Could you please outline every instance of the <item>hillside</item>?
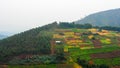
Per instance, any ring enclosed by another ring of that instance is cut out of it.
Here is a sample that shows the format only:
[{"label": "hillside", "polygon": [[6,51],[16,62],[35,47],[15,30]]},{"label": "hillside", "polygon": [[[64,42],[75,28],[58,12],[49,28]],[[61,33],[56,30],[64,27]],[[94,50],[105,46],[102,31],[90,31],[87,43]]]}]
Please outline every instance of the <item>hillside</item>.
[{"label": "hillside", "polygon": [[[0,68],[4,68],[1,66],[5,66],[6,63],[8,67],[13,68],[18,68],[16,67],[22,68],[21,66],[25,67],[27,66],[31,66],[27,68],[32,68],[36,67],[41,68],[46,68],[43,66],[49,66],[51,68],[60,68],[64,66],[64,68],[75,68],[79,67],[88,68],[109,68],[109,66],[119,66],[120,52],[120,32],[115,30],[116,31],[111,31],[111,27],[106,27],[102,29],[98,27],[96,28],[95,28],[90,24],[77,24],[66,22],[60,22],[59,24],[55,22],[41,27],[35,28],[29,30],[15,35],[2,40],[0,40],[0,65],[1,63]],[[107,28],[108,30],[105,29]],[[73,67],[76,66],[78,67]]]},{"label": "hillside", "polygon": [[57,23],[55,22],[56,23],[49,24],[41,27],[35,28],[32,29],[21,33],[15,35],[7,38],[0,41],[0,63],[6,62],[5,63],[9,61],[7,60],[11,60],[14,56],[17,56],[23,54],[49,54],[50,52],[50,41],[52,37],[51,34],[52,36],[52,30],[53,30],[57,27]]},{"label": "hillside", "polygon": [[41,27],[31,29],[27,31],[22,32],[18,34],[12,36],[2,40],[0,40],[0,65],[1,63],[5,64],[3,63],[7,63],[11,60],[17,57],[21,57],[24,58],[22,57],[26,58],[27,56],[40,55],[50,55],[51,51],[50,52],[51,46],[51,42],[53,35],[55,29],[60,28],[68,29],[69,28],[77,28],[75,27],[79,28],[81,27],[84,28],[89,28],[93,27],[89,24],[86,25],[88,26],[84,25],[80,25],[80,27],[79,26],[72,23],[67,23],[63,22],[59,24],[55,22],[52,23]]},{"label": "hillside", "polygon": [[75,22],[75,23],[80,24],[89,23],[96,26],[118,26],[119,28],[120,24],[120,20],[119,22],[120,18],[120,9],[111,9],[113,10],[109,10],[96,13],[92,14],[89,15],[82,19]]}]

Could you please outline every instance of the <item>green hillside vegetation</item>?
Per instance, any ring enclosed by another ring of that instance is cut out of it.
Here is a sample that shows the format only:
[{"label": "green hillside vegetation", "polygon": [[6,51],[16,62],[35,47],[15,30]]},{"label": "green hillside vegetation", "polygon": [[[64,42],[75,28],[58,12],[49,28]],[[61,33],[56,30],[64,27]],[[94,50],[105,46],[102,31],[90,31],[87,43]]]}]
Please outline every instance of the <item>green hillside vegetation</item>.
[{"label": "green hillside vegetation", "polygon": [[46,26],[36,28],[23,32],[19,34],[17,34],[6,39],[1,40],[0,43],[0,62],[6,62],[12,58],[12,57],[16,55],[16,56],[22,54],[49,54],[50,52],[50,41],[52,38],[52,33],[51,31],[55,28],[57,27],[57,23],[51,23],[53,24],[44,25]]},{"label": "green hillside vegetation", "polygon": [[95,26],[115,26],[119,27],[120,25],[120,20],[119,22],[120,16],[120,9],[111,9],[113,10],[109,10],[96,13],[92,14],[91,14],[80,20],[76,21],[77,24],[82,24],[89,23]]}]

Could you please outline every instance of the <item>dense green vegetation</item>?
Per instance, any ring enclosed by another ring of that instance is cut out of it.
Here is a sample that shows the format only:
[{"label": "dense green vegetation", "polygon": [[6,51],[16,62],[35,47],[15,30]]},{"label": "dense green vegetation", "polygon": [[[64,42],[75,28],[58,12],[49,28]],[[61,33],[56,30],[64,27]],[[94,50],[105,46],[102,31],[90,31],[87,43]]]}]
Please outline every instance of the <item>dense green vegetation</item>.
[{"label": "dense green vegetation", "polygon": [[85,29],[92,28],[92,25],[88,23],[84,24],[75,24],[73,21],[72,23],[66,22],[60,22],[59,27],[62,28],[80,28]]},{"label": "dense green vegetation", "polygon": [[57,23],[53,23],[51,24],[45,25],[45,26],[32,29],[25,32],[23,32],[19,34],[17,34],[6,39],[1,40],[0,43],[0,62],[7,62],[7,61],[12,59],[14,55],[15,56],[22,54],[49,54],[50,52],[50,41],[52,38],[52,30],[57,27]]},{"label": "dense green vegetation", "polygon": [[119,31],[120,33],[120,27],[116,27],[106,26],[102,26],[104,27],[99,27],[100,31],[102,29],[115,31]]},{"label": "dense green vegetation", "polygon": [[21,59],[19,58],[15,58],[10,61],[9,60],[9,64],[13,65],[17,65],[21,64],[19,65],[30,64],[37,64],[35,65],[42,64],[58,64],[62,63],[60,64],[64,63],[64,62],[66,59],[63,53],[59,53],[57,54],[52,56],[50,55],[42,55],[44,56],[36,55],[31,56],[33,57]]},{"label": "dense green vegetation", "polygon": [[[81,24],[76,24],[75,22],[69,23],[71,22],[60,22],[59,27],[60,28],[66,28],[64,29],[69,28],[76,28],[85,29],[94,28],[98,28],[100,30],[105,29],[106,30],[119,31],[120,33],[120,27],[118,25],[117,27],[111,26],[105,25],[107,26],[103,25],[105,26],[98,26],[100,25],[96,26],[95,26],[89,23]],[[79,30],[79,32],[80,32],[80,31]]]},{"label": "dense green vegetation", "polygon": [[76,62],[80,65],[82,65],[83,68],[111,68],[107,65],[103,64],[100,65],[94,64],[91,62],[90,63],[85,60],[82,60],[79,58],[78,57]]}]

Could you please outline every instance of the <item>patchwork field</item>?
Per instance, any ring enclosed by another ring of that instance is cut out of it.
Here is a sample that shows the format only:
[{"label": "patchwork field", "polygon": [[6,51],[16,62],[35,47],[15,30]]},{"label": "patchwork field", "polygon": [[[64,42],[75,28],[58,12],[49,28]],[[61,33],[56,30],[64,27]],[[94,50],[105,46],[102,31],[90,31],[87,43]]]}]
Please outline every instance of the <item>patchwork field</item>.
[{"label": "patchwork field", "polygon": [[[105,30],[99,31],[96,29],[87,29],[89,30],[83,29],[69,29],[69,31],[65,32],[65,29],[62,29],[62,31],[56,33],[59,35],[60,35],[62,40],[59,39],[61,38],[54,37],[54,39],[58,39],[53,41],[56,41],[54,42],[59,41],[63,43],[60,45],[64,45],[64,51],[65,53],[69,53],[69,55],[65,55],[68,57],[68,60],[72,60],[72,62],[76,62],[78,57],[83,60],[86,60],[88,62],[92,61],[95,64],[99,64],[97,65],[104,64],[111,66],[115,66],[118,65],[119,67],[120,59],[120,39],[118,34],[120,34],[113,31],[109,31]],[[60,43],[57,43],[53,44],[57,46]],[[62,35],[58,34],[61,33]]]}]

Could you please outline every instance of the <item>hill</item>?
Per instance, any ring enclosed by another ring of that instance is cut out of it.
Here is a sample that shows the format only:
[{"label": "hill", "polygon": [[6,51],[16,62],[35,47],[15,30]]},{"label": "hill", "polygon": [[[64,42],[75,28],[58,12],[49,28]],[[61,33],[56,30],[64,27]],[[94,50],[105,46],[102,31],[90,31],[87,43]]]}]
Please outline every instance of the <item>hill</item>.
[{"label": "hill", "polygon": [[[111,29],[109,29],[108,28],[114,28],[112,27],[106,27],[102,29],[98,27],[95,28],[91,26],[93,25],[87,24],[78,24],[66,22],[60,22],[59,24],[55,22],[41,27],[35,28],[29,30],[15,35],[2,40],[0,40],[0,64],[4,64],[1,66],[5,66],[6,63],[8,67],[14,66],[13,67],[16,68],[18,67],[21,68],[21,63],[23,67],[25,67],[31,65],[30,68],[38,67],[35,65],[44,65],[48,66],[50,65],[50,68],[52,68],[51,65],[55,66],[54,68],[59,68],[59,64],[64,64],[64,68],[73,68],[74,64],[77,64],[77,66],[81,66],[84,68],[88,67],[86,68],[102,68],[110,68],[107,66],[113,66],[120,65],[119,62],[120,56],[119,51],[120,53],[120,42],[119,44],[120,38],[120,32],[116,31],[111,31]],[[17,64],[19,66],[15,66],[13,65]],[[4,68],[2,67],[0,66],[0,68]],[[45,67],[41,67],[39,68],[43,68]],[[107,28],[108,29],[108,30],[105,29]]]},{"label": "hill", "polygon": [[113,10],[109,10],[96,13],[92,14],[89,15],[82,19],[75,22],[75,23],[80,24],[88,23],[96,26],[118,26],[119,28],[120,24],[120,20],[119,22],[120,18],[120,9],[111,9]]}]

